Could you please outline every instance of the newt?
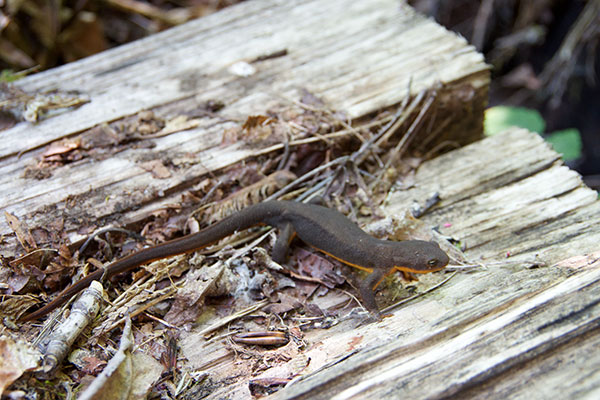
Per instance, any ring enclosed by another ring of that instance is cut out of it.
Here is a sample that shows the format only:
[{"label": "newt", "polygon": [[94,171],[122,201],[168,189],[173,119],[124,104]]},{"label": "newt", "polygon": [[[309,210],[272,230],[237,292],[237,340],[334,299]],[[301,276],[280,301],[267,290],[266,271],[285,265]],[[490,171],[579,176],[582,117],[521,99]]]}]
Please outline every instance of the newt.
[{"label": "newt", "polygon": [[345,216],[337,211],[320,205],[306,204],[290,201],[268,201],[245,208],[198,232],[151,247],[147,248],[115,261],[107,266],[92,273],[63,290],[54,300],[36,311],[24,316],[21,321],[36,320],[63,304],[74,295],[89,286],[92,281],[106,279],[152,261],[198,250],[236,232],[258,225],[268,225],[278,229],[279,235],[273,247],[272,259],[280,264],[286,261],[288,249],[292,239],[296,236],[312,247],[348,265],[368,272],[369,274],[360,285],[359,290],[365,306],[370,312],[378,316],[379,312],[375,298],[374,291],[382,280],[388,275],[396,271],[407,273],[427,273],[441,270],[448,264],[449,258],[440,248],[437,243],[419,240],[410,240],[397,242],[378,239],[367,234]]}]

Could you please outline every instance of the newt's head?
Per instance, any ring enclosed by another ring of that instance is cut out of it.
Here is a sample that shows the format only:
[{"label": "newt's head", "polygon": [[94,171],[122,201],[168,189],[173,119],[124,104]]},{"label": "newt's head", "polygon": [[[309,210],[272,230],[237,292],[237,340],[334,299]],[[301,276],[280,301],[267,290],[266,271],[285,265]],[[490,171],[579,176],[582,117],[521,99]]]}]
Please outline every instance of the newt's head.
[{"label": "newt's head", "polygon": [[433,242],[418,240],[402,241],[400,246],[394,247],[392,257],[395,269],[401,271],[413,273],[427,273],[441,270],[448,264],[449,258],[445,252],[441,250],[438,244]]}]

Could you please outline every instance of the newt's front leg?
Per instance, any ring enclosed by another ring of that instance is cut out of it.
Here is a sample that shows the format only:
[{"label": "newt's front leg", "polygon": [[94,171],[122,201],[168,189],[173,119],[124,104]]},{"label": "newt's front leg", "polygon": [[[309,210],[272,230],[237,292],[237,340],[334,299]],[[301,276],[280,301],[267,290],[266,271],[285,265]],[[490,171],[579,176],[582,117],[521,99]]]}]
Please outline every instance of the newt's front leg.
[{"label": "newt's front leg", "polygon": [[364,305],[368,311],[379,319],[380,319],[379,309],[376,302],[375,297],[375,289],[380,282],[385,276],[384,272],[380,269],[374,269],[365,279],[360,285],[359,289]]}]

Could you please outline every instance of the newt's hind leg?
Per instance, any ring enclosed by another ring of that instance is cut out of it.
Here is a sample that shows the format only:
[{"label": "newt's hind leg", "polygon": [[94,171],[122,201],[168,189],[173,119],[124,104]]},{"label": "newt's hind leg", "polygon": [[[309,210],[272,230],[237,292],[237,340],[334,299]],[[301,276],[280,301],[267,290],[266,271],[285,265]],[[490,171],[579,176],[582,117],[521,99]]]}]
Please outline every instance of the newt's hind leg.
[{"label": "newt's hind leg", "polygon": [[283,264],[286,260],[289,247],[290,244],[295,235],[294,229],[291,223],[287,223],[279,228],[279,234],[273,248],[272,253],[272,259],[279,264]]}]

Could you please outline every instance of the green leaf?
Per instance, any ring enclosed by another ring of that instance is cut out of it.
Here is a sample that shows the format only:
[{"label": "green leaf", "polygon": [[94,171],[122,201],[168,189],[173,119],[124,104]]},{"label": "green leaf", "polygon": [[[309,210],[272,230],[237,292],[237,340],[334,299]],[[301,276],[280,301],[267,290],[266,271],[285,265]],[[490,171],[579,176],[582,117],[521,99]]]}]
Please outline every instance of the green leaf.
[{"label": "green leaf", "polygon": [[512,126],[522,127],[534,132],[542,133],[545,128],[545,122],[537,110],[517,107],[501,106],[496,106],[490,108],[485,111],[484,126],[484,131],[486,136],[491,136],[503,131]]},{"label": "green leaf", "polygon": [[550,143],[557,152],[562,154],[562,158],[566,161],[574,160],[581,157],[582,147],[582,143],[580,133],[577,129],[572,128],[565,130],[552,132],[545,137],[546,141]]},{"label": "green leaf", "polygon": [[29,72],[34,69],[32,69],[21,71],[16,72],[12,70],[8,69],[2,69],[4,70],[0,70],[0,82],[9,83],[11,83],[20,79],[26,76],[28,72]]}]

